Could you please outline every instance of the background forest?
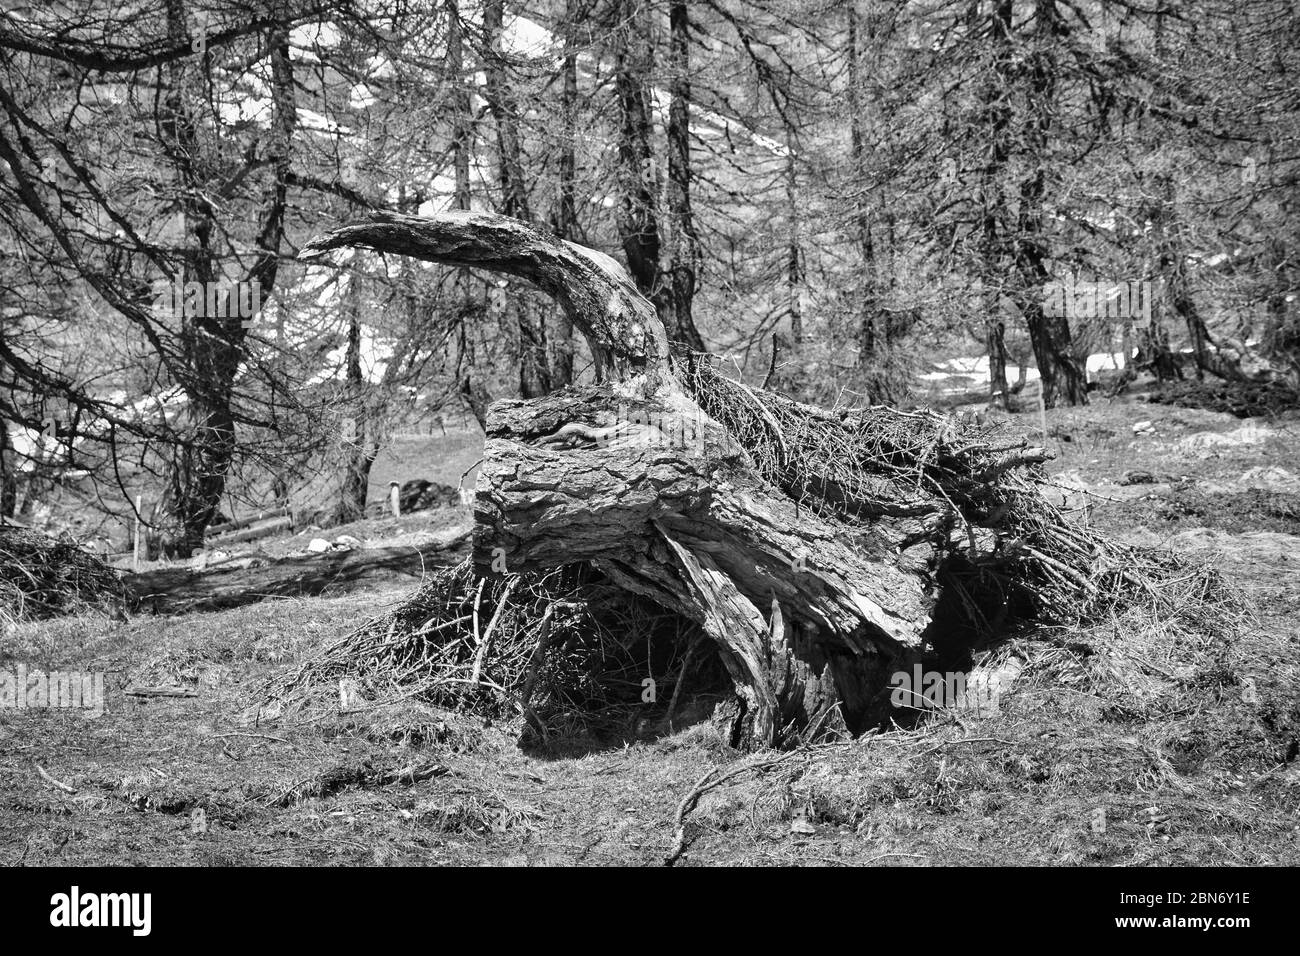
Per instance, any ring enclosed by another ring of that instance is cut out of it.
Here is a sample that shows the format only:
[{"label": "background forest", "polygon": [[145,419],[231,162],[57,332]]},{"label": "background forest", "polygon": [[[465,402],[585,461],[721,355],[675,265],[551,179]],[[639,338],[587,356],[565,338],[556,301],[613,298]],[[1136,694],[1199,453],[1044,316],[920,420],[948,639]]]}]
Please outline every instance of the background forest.
[{"label": "background forest", "polygon": [[[494,399],[537,396],[593,378],[587,347],[552,302],[520,282],[375,254],[347,253],[343,269],[294,261],[312,235],[376,211],[494,210],[621,258],[679,346],[723,355],[737,377],[819,404],[920,403],[942,363],[976,355],[990,372],[982,401],[1010,412],[1088,403],[1092,388],[1115,394],[1140,377],[1300,383],[1296,184],[1300,152],[1300,11],[1290,0],[877,2],[590,0],[261,3],[176,0],[23,4],[5,0],[0,28],[0,512],[23,515],[57,481],[75,481],[84,496],[75,527],[118,551],[138,494],[157,549],[188,557],[217,516],[282,502],[337,522],[364,514],[371,464],[403,432],[477,428]],[[1045,289],[1057,283],[1150,284],[1150,324],[1109,318],[1094,299],[1048,308]],[[245,321],[211,300],[184,307],[168,291],[196,282],[230,297],[251,289],[261,309]]]}]

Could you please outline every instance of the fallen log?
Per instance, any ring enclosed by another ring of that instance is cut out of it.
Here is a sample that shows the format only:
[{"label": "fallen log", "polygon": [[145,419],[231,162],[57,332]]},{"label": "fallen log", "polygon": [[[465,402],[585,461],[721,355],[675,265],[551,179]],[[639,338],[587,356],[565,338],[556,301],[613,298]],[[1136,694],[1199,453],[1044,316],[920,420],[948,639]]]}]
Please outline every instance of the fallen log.
[{"label": "fallen log", "polygon": [[126,696],[147,697],[193,698],[198,696],[197,691],[193,689],[174,686],[129,686],[123,692]]},{"label": "fallen log", "polygon": [[215,548],[257,539],[278,532],[286,530],[292,530],[294,522],[291,516],[285,516],[274,518],[269,518],[241,529],[209,535],[205,540],[205,548]]},{"label": "fallen log", "polygon": [[225,563],[202,571],[186,566],[165,567],[125,578],[132,608],[141,613],[172,614],[233,608],[277,597],[304,597],[330,592],[339,594],[376,580],[416,579],[431,569],[460,561],[468,535],[462,532],[450,540],[417,548],[408,546],[340,551],[318,555],[312,554],[273,559],[262,558]]},{"label": "fallen log", "polygon": [[225,522],[218,525],[210,525],[205,532],[206,536],[211,537],[223,536],[258,524],[271,519],[292,516],[292,509],[288,506],[267,510],[239,519]]},{"label": "fallen log", "polygon": [[310,261],[345,245],[503,272],[530,280],[554,297],[586,338],[596,359],[597,384],[527,401],[497,401],[489,411],[484,459],[477,481],[473,556],[480,575],[530,575],[583,562],[607,580],[697,624],[715,645],[739,698],[732,741],[756,747],[778,743],[789,728],[855,727],[901,660],[962,630],[1031,606],[1076,606],[1136,580],[1128,556],[1069,526],[1036,491],[1034,470],[1047,453],[931,413],[875,408],[839,412],[811,407],[722,376],[706,356],[672,353],[654,309],[613,259],[517,221],[481,212],[447,212],[431,218],[384,214],[311,241],[299,257]]}]

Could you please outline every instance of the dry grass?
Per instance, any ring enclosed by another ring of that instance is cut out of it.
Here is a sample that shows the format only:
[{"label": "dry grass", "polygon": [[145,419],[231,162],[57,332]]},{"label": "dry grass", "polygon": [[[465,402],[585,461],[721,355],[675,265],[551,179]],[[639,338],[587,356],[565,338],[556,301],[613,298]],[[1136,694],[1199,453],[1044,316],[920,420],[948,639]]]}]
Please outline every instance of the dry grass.
[{"label": "dry grass", "polygon": [[[756,758],[731,750],[708,722],[655,739],[611,741],[564,753],[520,747],[523,718],[455,713],[414,699],[345,703],[322,695],[308,710],[277,713],[258,708],[267,678],[291,676],[322,648],[345,641],[356,621],[406,597],[396,589],[375,595],[279,601],[181,618],[140,618],[122,626],[94,619],[73,631],[65,618],[25,627],[21,657],[110,672],[107,714],[95,721],[59,712],[0,713],[0,860],[10,863],[259,865],[551,864],[659,864],[675,847],[677,808],[705,773],[720,777]],[[1085,629],[1054,628],[976,654],[980,667],[1016,656],[1025,668],[992,716],[945,711],[853,741],[795,750],[781,766],[739,774],[704,795],[685,819],[683,865],[1294,864],[1300,860],[1295,809],[1300,790],[1295,752],[1300,733],[1300,638],[1283,598],[1294,597],[1294,580],[1271,538],[1222,540],[1223,558],[1261,608],[1229,630],[1206,630],[1195,616],[1156,621],[1134,609]],[[131,702],[114,689],[132,682],[181,684],[198,690],[197,699]],[[41,781],[34,762],[78,791],[68,795]],[[190,814],[204,809],[209,832],[192,832]]]},{"label": "dry grass", "polygon": [[733,830],[770,849],[769,862],[815,862],[907,865],[1036,864],[1202,864],[1210,860],[1254,865],[1292,863],[1300,858],[1300,833],[1293,809],[1300,782],[1295,768],[1300,711],[1294,692],[1297,661],[1293,642],[1244,615],[1236,628],[1207,630],[1199,617],[1158,618],[1132,612],[1085,630],[1046,631],[978,655],[983,668],[1015,656],[1024,664],[1020,677],[994,714],[977,717],[961,711],[934,711],[912,727],[871,734],[854,741],[808,747],[728,779],[701,798],[686,824],[687,859],[711,860],[734,844]]},{"label": "dry grass", "polygon": [[[336,682],[299,713],[258,710],[268,678],[289,679],[317,653],[410,598],[402,587],[345,596],[272,601],[219,612],[114,624],[99,616],[28,623],[3,640],[0,656],[109,672],[108,711],[98,721],[56,711],[0,712],[0,863],[232,865],[660,864],[675,846],[678,807],[704,774],[720,777],[756,758],[733,751],[708,721],[655,738],[595,741],[567,752],[518,746],[528,725],[490,693],[479,698],[496,715],[453,712],[415,699],[342,705]],[[975,653],[975,666],[990,667],[1014,656],[1024,669],[992,715],[943,711],[851,741],[789,752],[789,764],[739,774],[703,795],[685,820],[683,865],[1294,865],[1300,862],[1300,605],[1292,534],[1134,531],[1130,521],[1114,535],[1129,544],[1165,544],[1195,563],[1212,563],[1244,598],[1221,622],[1129,605],[1084,626],[1050,626]],[[1118,403],[1049,415],[1049,425],[1091,418],[1115,434],[1065,445],[1063,466],[1101,477],[1127,468],[1166,468],[1179,416],[1193,428],[1236,428],[1234,419]],[[1297,461],[1294,434],[1192,464],[1217,480],[1261,461]],[[114,692],[128,682],[179,683],[199,690],[195,699],[130,702]],[[1128,422],[1154,417],[1157,435],[1133,437]],[[34,762],[78,791],[68,795],[40,779]],[[449,771],[410,782],[401,773],[412,767]],[[204,808],[209,832],[193,833],[188,815]],[[297,786],[301,796],[277,807],[276,798]]]}]

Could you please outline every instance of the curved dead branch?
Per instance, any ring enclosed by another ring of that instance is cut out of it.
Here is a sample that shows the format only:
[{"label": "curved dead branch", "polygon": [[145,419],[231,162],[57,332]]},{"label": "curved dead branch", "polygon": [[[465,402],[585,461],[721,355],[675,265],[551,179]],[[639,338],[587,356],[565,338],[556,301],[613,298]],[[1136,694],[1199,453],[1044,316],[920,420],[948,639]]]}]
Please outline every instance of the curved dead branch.
[{"label": "curved dead branch", "polygon": [[306,244],[298,259],[317,260],[331,250],[346,247],[362,247],[448,265],[474,267],[508,274],[533,282],[562,306],[587,340],[596,362],[598,377],[626,381],[642,374],[653,380],[669,358],[666,333],[653,305],[640,294],[623,268],[610,256],[556,237],[519,220],[485,212],[455,210],[428,217],[381,213],[361,222],[346,225]]}]

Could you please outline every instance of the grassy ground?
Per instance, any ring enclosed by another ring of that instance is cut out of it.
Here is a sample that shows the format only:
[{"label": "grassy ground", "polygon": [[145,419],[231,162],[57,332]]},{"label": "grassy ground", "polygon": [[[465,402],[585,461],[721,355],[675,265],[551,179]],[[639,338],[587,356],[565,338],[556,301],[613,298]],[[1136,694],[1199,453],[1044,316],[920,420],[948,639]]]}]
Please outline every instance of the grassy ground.
[{"label": "grassy ground", "polygon": [[[1021,672],[995,714],[941,713],[910,728],[784,755],[742,755],[729,750],[708,722],[653,741],[626,736],[559,759],[520,749],[517,723],[491,724],[405,702],[378,709],[353,698],[311,718],[259,707],[263,683],[405,596],[412,585],[385,580],[343,595],[269,600],[224,611],[128,620],[74,619],[21,627],[0,642],[0,665],[107,671],[107,712],[97,719],[58,710],[0,711],[0,863],[423,864],[658,863],[676,846],[679,803],[708,772],[737,772],[704,792],[685,820],[683,864],[1263,864],[1300,863],[1300,560],[1290,504],[1287,469],[1300,467],[1300,421],[1274,420],[1247,431],[1229,414],[1100,399],[1090,410],[1050,412],[1044,419],[1063,501],[1088,509],[1087,519],[1133,542],[1171,545],[1216,565],[1248,598],[1248,611],[1229,628],[1189,618],[1121,619],[1084,631],[1027,634],[982,652],[986,668],[1017,660]],[[128,698],[123,688],[140,684],[190,687],[190,698]],[[377,524],[356,536],[384,545],[387,532]]]}]

